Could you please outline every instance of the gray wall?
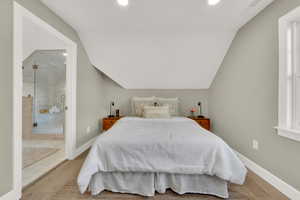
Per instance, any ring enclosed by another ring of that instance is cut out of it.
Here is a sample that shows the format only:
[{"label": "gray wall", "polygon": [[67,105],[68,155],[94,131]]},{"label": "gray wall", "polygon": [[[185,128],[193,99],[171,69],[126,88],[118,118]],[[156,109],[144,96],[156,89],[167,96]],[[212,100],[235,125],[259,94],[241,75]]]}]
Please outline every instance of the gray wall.
[{"label": "gray wall", "polygon": [[[277,124],[278,102],[278,19],[292,9],[300,5],[300,0],[277,0],[267,8],[239,31],[234,40],[210,89],[209,106],[210,115],[214,123],[213,128],[214,132],[223,138],[235,149],[296,188],[300,191],[300,175],[299,171],[300,161],[300,143],[278,136],[274,128]],[[259,151],[252,150],[252,140],[256,138],[259,142]]]},{"label": "gray wall", "polygon": [[179,97],[180,101],[179,110],[181,115],[188,116],[191,108],[198,108],[197,103],[200,101],[203,105],[202,107],[204,116],[208,116],[208,90],[128,90],[123,88],[113,81],[107,76],[103,75],[105,89],[106,103],[106,113],[109,114],[109,103],[113,100],[116,104],[115,108],[120,108],[121,114],[126,116],[127,115],[131,115],[131,99],[133,96],[146,97],[152,96],[161,97]]},{"label": "gray wall", "polygon": [[[78,74],[77,105],[77,146],[81,145],[99,133],[100,127],[99,121],[104,115],[104,97],[102,83],[102,76],[90,63],[86,53],[76,33],[71,27],[58,17],[38,0],[15,0],[20,4],[44,20],[78,44]],[[12,47],[13,43],[12,38],[13,0],[1,0],[0,3],[0,59],[0,86],[1,90],[0,107],[0,129],[1,131],[0,138],[0,197],[12,189],[12,79]],[[86,126],[91,126],[91,134],[86,134]]]},{"label": "gray wall", "polygon": [[0,3],[0,68],[0,91],[1,95],[0,100],[0,196],[6,193],[12,189],[12,68],[12,19],[13,21],[12,12],[12,0],[1,0]]}]

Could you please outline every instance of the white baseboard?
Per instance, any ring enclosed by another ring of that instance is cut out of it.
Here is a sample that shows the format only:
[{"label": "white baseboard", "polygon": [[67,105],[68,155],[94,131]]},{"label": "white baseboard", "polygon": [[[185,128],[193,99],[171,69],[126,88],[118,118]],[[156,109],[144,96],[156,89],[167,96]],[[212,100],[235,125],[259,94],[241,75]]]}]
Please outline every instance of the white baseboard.
[{"label": "white baseboard", "polygon": [[90,148],[94,142],[96,140],[97,136],[91,139],[80,147],[76,149],[76,150],[71,159],[73,160],[74,159]]},{"label": "white baseboard", "polygon": [[0,197],[0,200],[17,200],[18,198],[15,192],[16,191],[10,191],[10,192]]},{"label": "white baseboard", "polygon": [[300,200],[300,191],[299,191],[279,178],[274,175],[268,171],[249,159],[243,155],[236,151],[236,153],[241,160],[246,166],[248,168],[259,176],[277,189],[289,198],[293,200]]}]

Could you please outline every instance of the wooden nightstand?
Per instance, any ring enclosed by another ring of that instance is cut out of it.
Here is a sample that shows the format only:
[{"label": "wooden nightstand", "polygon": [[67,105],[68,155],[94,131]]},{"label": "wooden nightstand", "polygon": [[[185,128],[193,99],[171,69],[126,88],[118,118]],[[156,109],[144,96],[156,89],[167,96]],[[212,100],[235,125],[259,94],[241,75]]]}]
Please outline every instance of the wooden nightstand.
[{"label": "wooden nightstand", "polygon": [[212,129],[211,128],[210,119],[206,118],[200,118],[192,117],[188,117],[196,121],[199,125],[208,130]]},{"label": "wooden nightstand", "polygon": [[111,118],[103,118],[103,122],[102,127],[103,127],[103,131],[106,131],[112,127],[118,120],[122,118],[123,117],[113,117]]}]

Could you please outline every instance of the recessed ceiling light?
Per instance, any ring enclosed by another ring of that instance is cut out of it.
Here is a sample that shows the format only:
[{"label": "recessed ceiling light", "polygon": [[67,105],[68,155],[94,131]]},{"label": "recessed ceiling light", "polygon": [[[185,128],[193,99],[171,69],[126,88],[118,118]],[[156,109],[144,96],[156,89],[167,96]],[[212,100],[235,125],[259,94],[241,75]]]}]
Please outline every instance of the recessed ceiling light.
[{"label": "recessed ceiling light", "polygon": [[219,4],[221,0],[208,0],[208,5],[213,6],[218,4],[218,2]]},{"label": "recessed ceiling light", "polygon": [[68,55],[69,54],[65,52],[64,54],[63,52],[63,56],[67,57]]},{"label": "recessed ceiling light", "polygon": [[117,0],[117,1],[119,5],[124,7],[128,6],[129,2],[129,0]]}]

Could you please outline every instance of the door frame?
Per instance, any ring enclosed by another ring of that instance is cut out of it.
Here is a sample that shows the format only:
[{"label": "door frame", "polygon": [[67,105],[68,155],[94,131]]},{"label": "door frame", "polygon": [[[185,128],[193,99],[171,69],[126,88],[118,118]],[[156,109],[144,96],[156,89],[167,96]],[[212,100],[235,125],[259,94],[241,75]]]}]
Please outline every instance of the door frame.
[{"label": "door frame", "polygon": [[77,43],[67,37],[56,29],[40,18],[16,2],[14,2],[14,15],[13,38],[13,190],[17,198],[21,198],[22,192],[22,96],[23,78],[22,74],[23,52],[23,18],[30,19],[32,22],[46,30],[59,39],[66,43],[66,50],[68,54],[66,61],[66,105],[68,108],[65,113],[65,158],[71,160],[74,156],[76,148],[76,114],[77,68]]}]

